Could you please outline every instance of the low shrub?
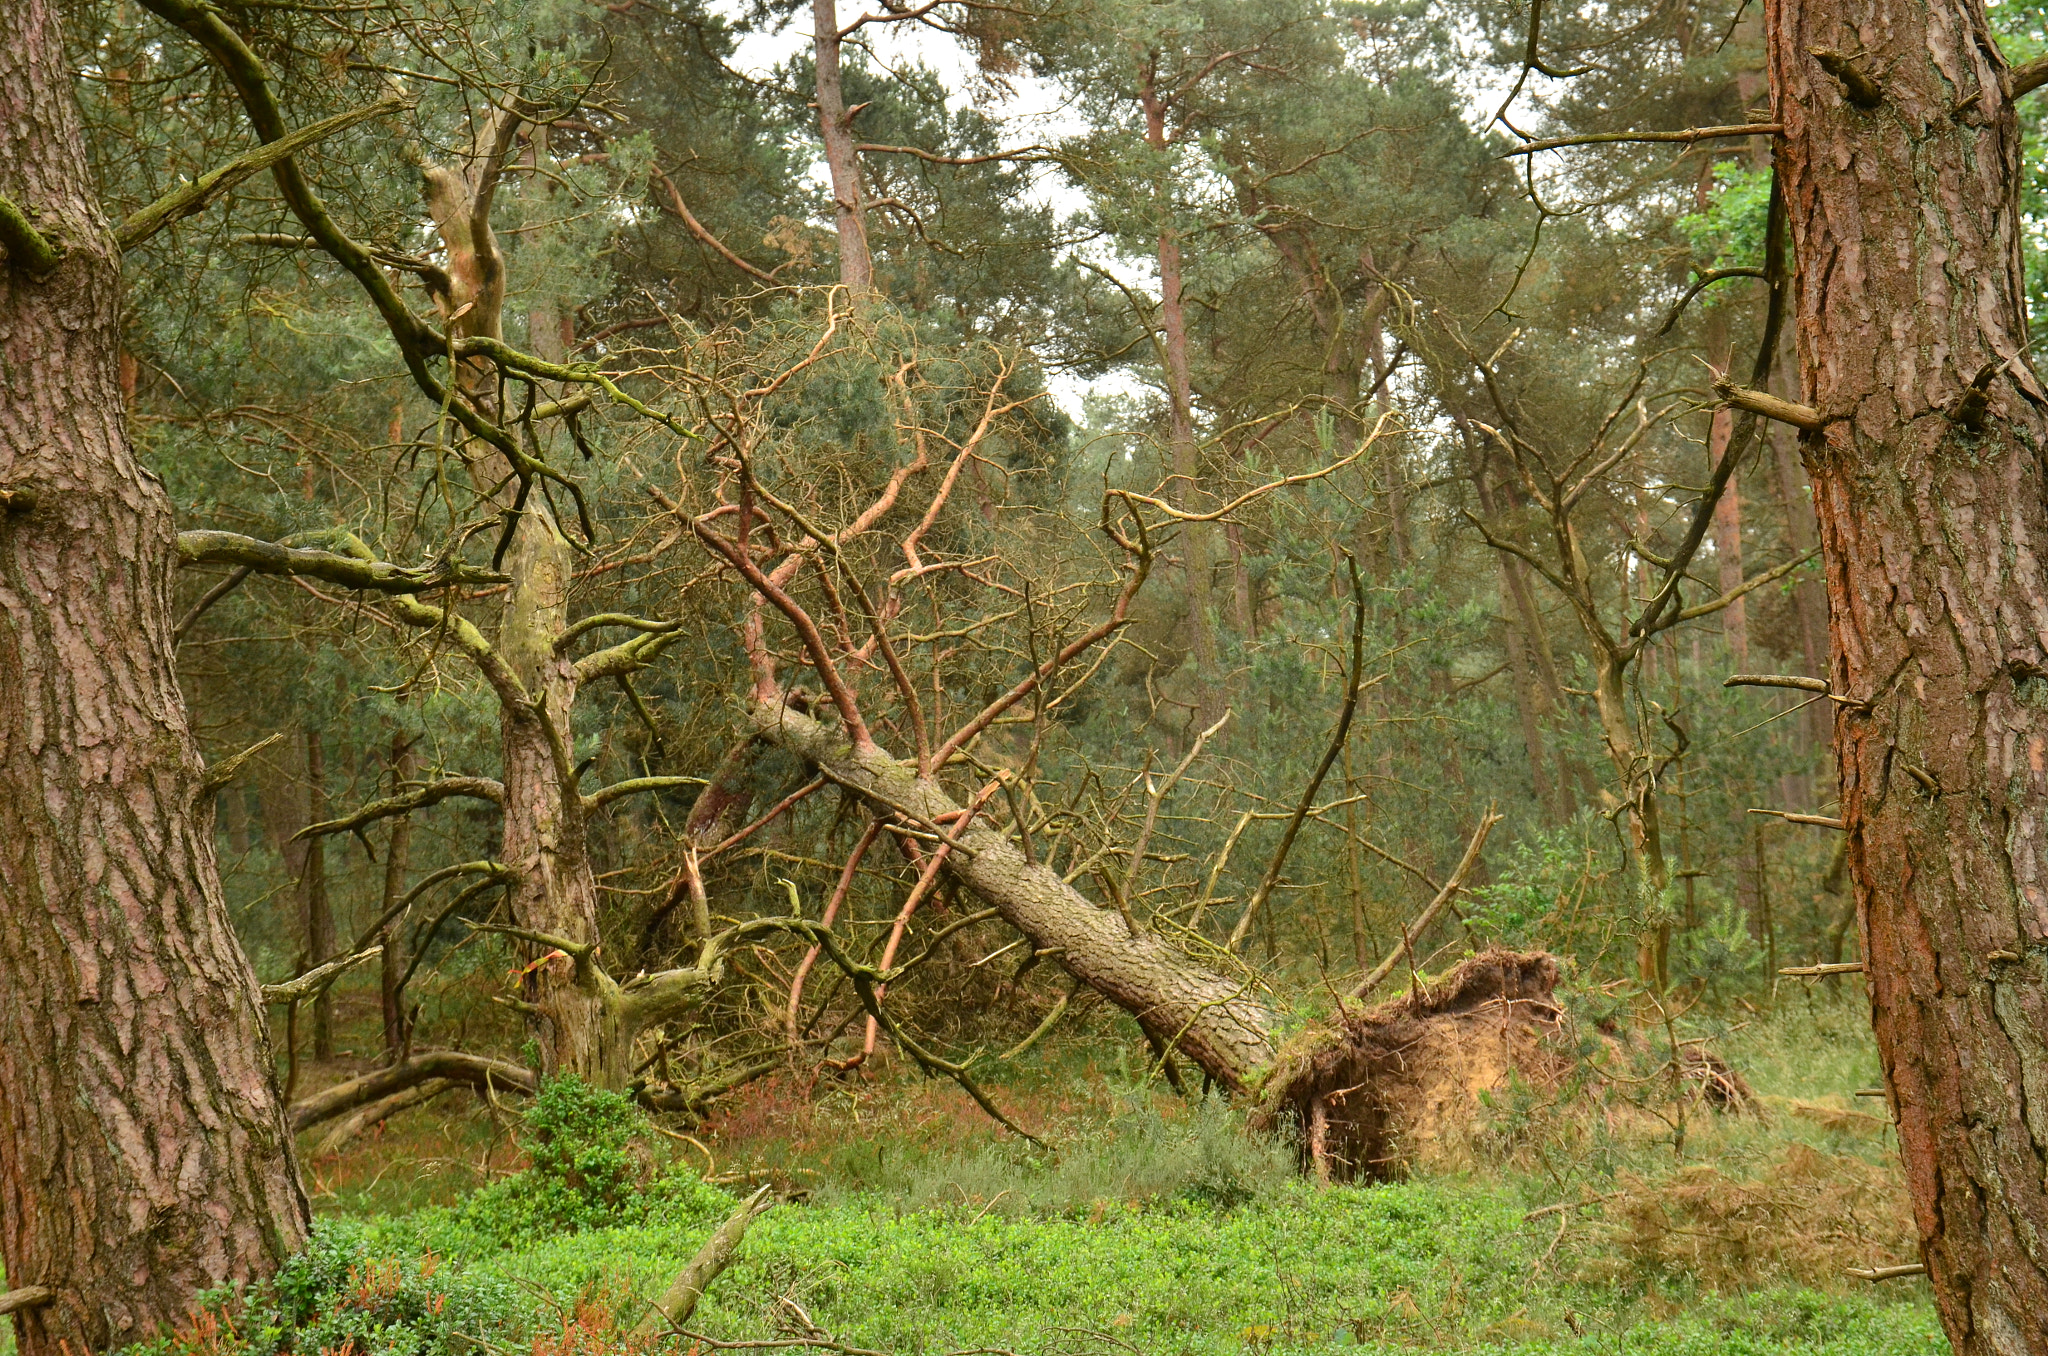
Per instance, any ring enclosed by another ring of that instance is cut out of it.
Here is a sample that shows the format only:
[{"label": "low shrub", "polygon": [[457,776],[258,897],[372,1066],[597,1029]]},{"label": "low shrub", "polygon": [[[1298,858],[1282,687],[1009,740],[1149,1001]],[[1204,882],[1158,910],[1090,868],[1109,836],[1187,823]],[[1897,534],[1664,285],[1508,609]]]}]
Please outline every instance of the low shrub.
[{"label": "low shrub", "polygon": [[481,1245],[509,1246],[536,1233],[583,1230],[643,1222],[654,1214],[687,1223],[720,1218],[734,1205],[730,1196],[704,1183],[694,1172],[668,1163],[648,1144],[649,1126],[628,1095],[591,1087],[570,1076],[546,1080],[524,1114],[521,1141],[529,1162],[525,1170],[479,1189],[453,1210],[424,1210],[411,1218],[420,1243],[465,1250]]}]

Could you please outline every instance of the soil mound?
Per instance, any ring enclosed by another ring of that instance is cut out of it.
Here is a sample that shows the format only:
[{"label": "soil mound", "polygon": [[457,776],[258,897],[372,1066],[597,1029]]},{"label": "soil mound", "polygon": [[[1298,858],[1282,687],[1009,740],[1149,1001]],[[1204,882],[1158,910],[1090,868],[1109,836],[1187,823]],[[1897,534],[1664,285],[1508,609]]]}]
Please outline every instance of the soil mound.
[{"label": "soil mound", "polygon": [[1306,1033],[1283,1050],[1266,1082],[1257,1119],[1270,1128],[1288,1122],[1298,1127],[1302,1168],[1328,1180],[1389,1180],[1469,1129],[1483,1093],[1506,1091],[1517,1076],[1539,1087],[1555,1086],[1572,1070],[1570,1054],[1560,1039],[1565,1016],[1554,995],[1561,969],[1550,953],[1493,949],[1462,961],[1437,983],[1360,1012],[1347,1010],[1334,1025]]}]

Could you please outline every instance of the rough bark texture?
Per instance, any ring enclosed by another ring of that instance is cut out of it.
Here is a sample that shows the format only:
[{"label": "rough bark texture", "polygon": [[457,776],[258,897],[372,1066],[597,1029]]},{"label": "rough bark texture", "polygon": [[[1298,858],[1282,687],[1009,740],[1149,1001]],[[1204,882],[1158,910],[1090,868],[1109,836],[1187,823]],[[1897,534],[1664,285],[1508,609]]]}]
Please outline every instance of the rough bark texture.
[{"label": "rough bark texture", "polygon": [[[512,916],[521,927],[580,943],[598,942],[597,888],[588,852],[584,809],[569,775],[571,724],[577,686],[572,662],[553,647],[566,625],[571,550],[549,515],[529,504],[506,562],[512,578],[497,641],[500,656],[533,698],[536,709],[501,708],[505,798],[501,859],[521,874],[511,893]],[[592,986],[579,982],[572,963],[558,956],[529,969],[523,983],[546,1074],[569,1072],[604,1087],[623,1086],[629,1051],[611,1010]]]},{"label": "rough bark texture", "polygon": [[[2043,395],[2026,360],[2017,194],[2020,137],[1984,12],[1976,0],[1774,0],[1767,19],[1777,117],[1785,126],[1780,166],[1799,263],[1798,333],[1807,400],[1833,422],[1805,442],[1825,553],[1831,614],[1833,687],[1868,704],[1841,707],[1836,731],[1848,858],[1860,907],[1874,1020],[1923,1248],[1943,1322],[1960,1356],[2048,1354],[2048,858],[2042,851],[2048,793],[2048,480]],[[1811,54],[1816,47],[1843,50],[1880,86],[1876,107],[1858,108]],[[1977,431],[1950,415],[1985,364],[2002,364]]]},{"label": "rough bark texture", "polygon": [[14,1315],[22,1356],[78,1355],[144,1339],[186,1314],[196,1291],[265,1275],[304,1240],[308,1217],[273,1080],[255,978],[231,931],[213,857],[211,808],[201,801],[201,769],[173,672],[169,583],[175,557],[173,520],[160,483],[137,464],[126,436],[118,377],[119,261],[94,201],[53,0],[0,5],[0,193],[31,210],[68,253],[45,280],[0,264],[0,487],[34,492],[35,507],[0,516],[0,1253],[10,1285],[50,1287],[56,1300]]},{"label": "rough bark texture", "polygon": [[[1247,979],[1237,980],[1199,968],[1153,932],[1132,932],[1118,912],[1098,908],[1043,865],[1031,863],[1005,835],[989,827],[970,827],[956,839],[970,852],[952,854],[945,869],[1043,950],[1054,950],[1069,973],[1133,1015],[1153,1040],[1174,1046],[1225,1088],[1244,1089],[1273,1059],[1272,1018]],[[805,714],[778,704],[756,703],[750,710],[750,724],[765,740],[812,763],[877,806],[908,810],[929,822],[962,809],[935,781],[918,778],[913,768],[876,749],[856,752],[838,733]]]},{"label": "rough bark texture", "polygon": [[856,144],[844,100],[841,67],[841,38],[835,0],[812,0],[816,108],[835,206],[834,217],[839,249],[841,282],[856,299],[873,292],[872,267]]}]

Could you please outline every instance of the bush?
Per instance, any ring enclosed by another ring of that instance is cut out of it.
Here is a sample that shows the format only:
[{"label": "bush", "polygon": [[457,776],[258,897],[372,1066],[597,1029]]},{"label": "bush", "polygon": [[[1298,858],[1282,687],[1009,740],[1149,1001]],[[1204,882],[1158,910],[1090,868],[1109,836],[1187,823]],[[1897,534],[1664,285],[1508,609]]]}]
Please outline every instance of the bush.
[{"label": "bush", "polygon": [[733,1200],[688,1171],[664,1166],[646,1143],[647,1123],[628,1096],[588,1086],[571,1076],[545,1080],[524,1116],[523,1146],[530,1162],[524,1171],[479,1189],[451,1213],[428,1211],[417,1216],[422,1240],[459,1245],[482,1243],[506,1246],[537,1232],[573,1231],[645,1222],[654,1211],[692,1223],[699,1217],[720,1218],[732,1208]]},{"label": "bush", "polygon": [[289,1260],[270,1282],[245,1292],[221,1291],[199,1297],[190,1324],[151,1342],[128,1348],[130,1356],[280,1356],[281,1352],[326,1356],[467,1356],[491,1340],[521,1331],[530,1319],[522,1293],[511,1280],[448,1265],[432,1251],[409,1258],[377,1258],[361,1225],[323,1221],[316,1224],[306,1250]]}]

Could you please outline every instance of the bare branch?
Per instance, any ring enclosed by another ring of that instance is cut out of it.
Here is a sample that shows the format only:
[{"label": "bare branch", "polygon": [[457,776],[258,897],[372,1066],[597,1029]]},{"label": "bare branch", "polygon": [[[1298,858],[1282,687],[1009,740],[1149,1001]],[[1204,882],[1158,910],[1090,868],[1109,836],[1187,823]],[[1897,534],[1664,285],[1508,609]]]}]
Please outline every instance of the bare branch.
[{"label": "bare branch", "polygon": [[495,779],[476,777],[454,777],[441,779],[399,794],[371,802],[344,818],[309,825],[296,833],[292,841],[358,830],[368,824],[457,797],[479,799],[503,805],[505,787]]},{"label": "bare branch", "polygon": [[706,778],[690,776],[650,776],[619,781],[581,798],[585,811],[593,811],[611,802],[631,795],[684,786],[703,786],[709,784]]},{"label": "bare branch", "polygon": [[241,566],[262,574],[307,576],[352,589],[392,594],[409,594],[457,584],[504,584],[509,576],[475,569],[458,561],[444,559],[423,567],[408,567],[326,551],[306,549],[216,530],[180,531],[177,544],[181,564],[219,563]]},{"label": "bare branch", "polygon": [[334,134],[375,117],[392,114],[410,106],[410,101],[397,95],[302,127],[280,138],[266,142],[159,199],[126,218],[115,231],[116,245],[124,252],[135,247],[172,222],[203,211],[238,184]]},{"label": "bare branch", "polygon": [[1486,814],[1472,836],[1458,865],[1432,901],[1403,933],[1400,942],[1381,963],[1368,973],[1353,992],[1354,997],[1363,998],[1384,981],[1405,956],[1412,957],[1414,944],[1462,888],[1464,879],[1478,862],[1481,851],[1493,827],[1503,817],[1490,805]]},{"label": "bare branch", "polygon": [[1737,386],[1723,379],[1714,383],[1714,391],[1731,406],[1810,432],[1822,430],[1829,420],[1812,407],[1783,399],[1765,392]]},{"label": "bare branch", "polygon": [[351,955],[330,960],[288,981],[279,984],[262,986],[261,991],[265,1003],[283,1003],[297,1001],[311,996],[345,971],[382,953],[382,945],[376,945]]},{"label": "bare branch", "polygon": [[1681,143],[1689,145],[1704,140],[1782,133],[1783,125],[1777,122],[1686,129],[1678,131],[1602,133],[1530,141],[1502,154],[1501,158],[1511,158],[1543,151],[1586,145],[1622,143]]}]

